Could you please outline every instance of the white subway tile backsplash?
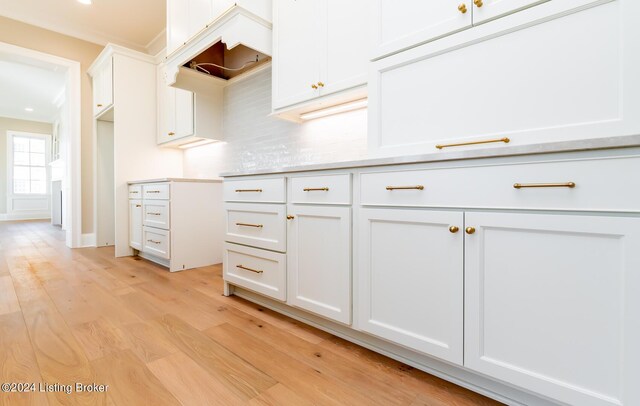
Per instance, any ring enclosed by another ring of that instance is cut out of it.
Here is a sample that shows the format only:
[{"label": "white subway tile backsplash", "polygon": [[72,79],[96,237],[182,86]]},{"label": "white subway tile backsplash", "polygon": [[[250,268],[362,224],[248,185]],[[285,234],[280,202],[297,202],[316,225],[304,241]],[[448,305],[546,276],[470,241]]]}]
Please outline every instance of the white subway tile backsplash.
[{"label": "white subway tile backsplash", "polygon": [[361,110],[323,118],[299,124],[286,121],[269,116],[271,112],[271,69],[267,69],[253,76],[225,88],[224,99],[224,119],[223,126],[224,142],[185,150],[185,177],[216,177],[222,172],[258,169],[360,159],[365,157],[367,150],[367,110]]}]

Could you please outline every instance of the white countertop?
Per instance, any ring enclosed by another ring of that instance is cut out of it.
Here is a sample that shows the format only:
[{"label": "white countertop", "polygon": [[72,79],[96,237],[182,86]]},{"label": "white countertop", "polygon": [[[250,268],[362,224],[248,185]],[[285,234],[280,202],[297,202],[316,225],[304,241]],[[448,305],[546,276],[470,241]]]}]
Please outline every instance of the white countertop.
[{"label": "white countertop", "polygon": [[215,179],[201,179],[179,178],[159,178],[157,179],[139,180],[126,182],[129,184],[155,183],[170,182],[182,182],[203,183],[221,183],[223,180]]},{"label": "white countertop", "polygon": [[359,167],[384,166],[393,165],[445,161],[510,156],[593,150],[632,147],[640,146],[640,135],[621,136],[546,143],[512,146],[505,146],[456,151],[439,151],[424,154],[373,158],[351,161],[336,162],[255,169],[222,173],[220,177],[231,177],[270,174],[337,169],[343,169]]}]

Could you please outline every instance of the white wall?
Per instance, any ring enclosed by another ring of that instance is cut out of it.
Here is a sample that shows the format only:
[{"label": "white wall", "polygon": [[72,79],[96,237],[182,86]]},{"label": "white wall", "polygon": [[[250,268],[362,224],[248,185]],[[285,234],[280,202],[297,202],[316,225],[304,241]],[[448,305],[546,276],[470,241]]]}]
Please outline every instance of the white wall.
[{"label": "white wall", "polygon": [[184,160],[184,176],[198,178],[215,178],[222,172],[360,159],[364,158],[367,150],[367,110],[361,110],[314,120],[301,124],[293,123],[268,116],[271,112],[271,69],[269,68],[245,80],[226,87],[224,94],[224,144],[214,144],[186,150]]}]

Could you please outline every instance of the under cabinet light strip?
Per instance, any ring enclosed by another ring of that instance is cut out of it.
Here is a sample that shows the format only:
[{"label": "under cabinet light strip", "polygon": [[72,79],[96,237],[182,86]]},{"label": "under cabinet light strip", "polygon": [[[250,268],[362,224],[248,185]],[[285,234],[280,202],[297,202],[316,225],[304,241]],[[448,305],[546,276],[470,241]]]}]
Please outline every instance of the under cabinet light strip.
[{"label": "under cabinet light strip", "polygon": [[368,104],[368,99],[362,99],[322,109],[300,114],[300,119],[305,120],[310,120],[335,114],[366,108]]}]

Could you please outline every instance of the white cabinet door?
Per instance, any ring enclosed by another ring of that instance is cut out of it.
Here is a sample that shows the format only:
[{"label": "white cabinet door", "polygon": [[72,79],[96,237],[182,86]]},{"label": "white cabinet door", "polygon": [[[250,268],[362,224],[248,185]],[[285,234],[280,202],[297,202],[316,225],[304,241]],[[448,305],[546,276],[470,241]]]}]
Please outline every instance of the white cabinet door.
[{"label": "white cabinet door", "polygon": [[186,42],[189,37],[189,1],[183,0],[167,0],[167,55],[171,54]]},{"label": "white cabinet door", "polygon": [[322,18],[324,0],[307,0],[303,1],[289,0],[279,0],[274,2],[274,16],[273,33],[274,37],[273,94],[273,108],[278,109],[311,99],[319,95],[318,84],[320,80],[319,71],[320,61],[324,58],[320,26]]},{"label": "white cabinet door", "polygon": [[194,135],[194,95],[192,92],[181,89],[174,89],[175,95],[175,135],[171,138],[176,139]]},{"label": "white cabinet door", "polygon": [[369,144],[375,153],[385,155],[439,151],[436,145],[508,139],[510,144],[499,142],[451,149],[470,149],[635,134],[640,130],[640,116],[631,113],[630,108],[638,108],[639,87],[629,69],[636,64],[620,51],[631,45],[621,34],[622,26],[620,1],[614,1],[539,24],[533,25],[468,46],[441,51],[436,41],[372,63],[373,73],[369,85]]},{"label": "white cabinet door", "polygon": [[214,9],[213,0],[189,0],[189,30],[188,32],[189,38],[193,36],[206,27],[214,18]]},{"label": "white cabinet door", "polygon": [[461,365],[463,360],[463,213],[451,211],[438,211],[391,209],[360,209],[359,261],[357,270],[359,314],[358,327],[367,332],[418,351]]},{"label": "white cabinet door", "polygon": [[288,215],[295,217],[288,221],[287,251],[288,287],[288,304],[307,310],[327,318],[346,324],[351,324],[351,207],[335,207],[301,206],[290,204],[288,208]]},{"label": "white cabinet door", "polygon": [[92,79],[93,93],[93,99],[94,103],[93,108],[94,116],[98,115],[110,107],[113,103],[113,61],[110,57],[95,73]]},{"label": "white cabinet door", "polygon": [[640,355],[637,344],[640,338],[640,219],[589,216],[490,213],[466,213],[466,226],[475,228],[475,234],[465,235],[465,367],[541,394],[563,403],[577,405],[630,405],[640,403],[640,391],[637,384],[640,379]]},{"label": "white cabinet door", "polygon": [[400,3],[393,0],[374,0],[371,5],[372,9],[373,39],[373,58],[376,59],[440,37],[465,28],[471,27],[472,21],[472,9],[473,5],[471,0],[448,0],[440,1],[406,0]]},{"label": "white cabinet door", "polygon": [[138,250],[142,250],[143,246],[142,242],[143,226],[142,221],[143,213],[142,204],[142,200],[138,199],[129,200],[129,243],[130,247]]},{"label": "white cabinet door", "polygon": [[158,144],[168,142],[175,138],[176,126],[175,115],[176,89],[166,84],[165,78],[166,70],[163,64],[158,70],[158,129],[157,140]]},{"label": "white cabinet door", "polygon": [[369,17],[366,12],[370,0],[325,0],[326,23],[322,25],[324,41],[324,50],[320,74],[321,79],[320,94],[325,95],[355,87],[367,83],[367,78],[369,55]]},{"label": "white cabinet door", "polygon": [[550,0],[475,0],[473,7],[473,23],[474,25],[508,14],[519,11],[526,8],[549,1]]}]

